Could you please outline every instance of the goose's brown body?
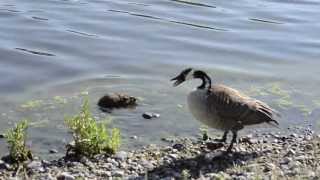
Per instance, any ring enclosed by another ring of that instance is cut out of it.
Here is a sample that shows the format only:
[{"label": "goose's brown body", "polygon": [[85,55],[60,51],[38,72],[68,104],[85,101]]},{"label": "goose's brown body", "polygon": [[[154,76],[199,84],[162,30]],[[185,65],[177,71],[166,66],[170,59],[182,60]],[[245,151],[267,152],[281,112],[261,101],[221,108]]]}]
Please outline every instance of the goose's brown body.
[{"label": "goose's brown body", "polygon": [[209,89],[198,89],[191,92],[188,97],[188,105],[191,112],[195,118],[210,127],[226,131],[231,129],[240,123],[242,126],[253,125],[255,124],[276,122],[273,118],[274,110],[272,109],[266,104],[258,100],[254,99],[242,94],[238,91],[229,87],[222,85],[214,85]]}]

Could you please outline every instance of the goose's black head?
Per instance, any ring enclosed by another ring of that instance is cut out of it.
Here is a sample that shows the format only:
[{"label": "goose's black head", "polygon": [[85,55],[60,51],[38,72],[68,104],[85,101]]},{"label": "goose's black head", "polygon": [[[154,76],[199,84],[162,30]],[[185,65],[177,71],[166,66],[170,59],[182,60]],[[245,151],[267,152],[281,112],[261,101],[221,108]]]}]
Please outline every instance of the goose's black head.
[{"label": "goose's black head", "polygon": [[173,85],[174,87],[179,85],[185,81],[192,79],[194,79],[198,78],[202,80],[202,84],[196,88],[201,89],[212,87],[211,86],[211,80],[209,76],[203,71],[199,70],[195,70],[191,68],[186,68],[188,69],[183,70],[179,75],[171,79],[171,81],[175,81]]}]

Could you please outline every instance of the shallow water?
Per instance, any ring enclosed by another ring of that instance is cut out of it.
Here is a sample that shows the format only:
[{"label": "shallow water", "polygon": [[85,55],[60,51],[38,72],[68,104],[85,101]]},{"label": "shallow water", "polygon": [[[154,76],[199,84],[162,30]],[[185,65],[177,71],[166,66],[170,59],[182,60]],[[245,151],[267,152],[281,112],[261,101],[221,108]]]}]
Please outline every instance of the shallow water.
[{"label": "shallow water", "polygon": [[[16,0],[2,0],[0,4],[0,55],[0,101],[0,133],[22,118],[29,118],[34,124],[29,130],[30,140],[29,144],[39,155],[48,156],[48,149],[56,147],[62,154],[65,143],[69,141],[70,137],[63,125],[64,115],[72,115],[78,111],[81,99],[77,94],[86,90],[89,94],[93,110],[98,118],[110,116],[99,111],[95,104],[101,96],[108,92],[125,92],[143,99],[137,109],[113,111],[113,126],[121,127],[125,140],[123,148],[130,148],[152,142],[160,143],[161,137],[173,136],[198,135],[200,124],[192,119],[185,105],[186,94],[199,82],[191,82],[174,89],[168,80],[186,67],[193,67],[206,70],[216,83],[223,83],[242,90],[248,94],[263,100],[282,113],[281,124],[282,130],[294,125],[310,125],[317,131],[320,112],[320,93],[317,88],[320,83],[319,68],[320,26],[318,22],[320,2],[313,0],[258,0],[216,1],[202,0],[198,1],[180,0],[142,0],[138,1],[116,0],[45,0],[20,1]],[[145,120],[140,116],[145,110],[160,113],[161,118],[153,120]],[[33,100],[41,100],[39,107],[29,108],[27,102]],[[0,140],[0,153],[5,153],[4,141]],[[66,98],[68,102],[62,103],[56,96]],[[138,140],[131,140],[129,136],[137,136]]]}]

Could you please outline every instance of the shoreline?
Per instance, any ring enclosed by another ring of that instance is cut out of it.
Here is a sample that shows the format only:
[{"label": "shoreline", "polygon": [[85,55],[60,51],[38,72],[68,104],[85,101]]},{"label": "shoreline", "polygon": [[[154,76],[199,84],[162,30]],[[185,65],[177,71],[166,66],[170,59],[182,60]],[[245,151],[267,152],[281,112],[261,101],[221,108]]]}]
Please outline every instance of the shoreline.
[{"label": "shoreline", "polygon": [[269,133],[253,134],[245,135],[239,138],[233,149],[233,153],[227,155],[223,154],[229,143],[223,145],[212,141],[204,141],[200,139],[182,137],[184,138],[172,140],[171,144],[167,146],[151,145],[136,150],[128,151],[120,151],[109,157],[99,155],[92,159],[84,157],[78,158],[69,158],[63,157],[56,160],[49,161],[36,158],[32,161],[25,164],[25,169],[17,173],[11,166],[0,160],[0,179],[11,179],[9,178],[28,179],[107,179],[115,178],[126,179],[222,179],[272,179],[305,178],[309,179],[316,178],[320,178],[320,135],[316,135],[311,129],[305,128],[299,134],[293,133],[289,134]]}]

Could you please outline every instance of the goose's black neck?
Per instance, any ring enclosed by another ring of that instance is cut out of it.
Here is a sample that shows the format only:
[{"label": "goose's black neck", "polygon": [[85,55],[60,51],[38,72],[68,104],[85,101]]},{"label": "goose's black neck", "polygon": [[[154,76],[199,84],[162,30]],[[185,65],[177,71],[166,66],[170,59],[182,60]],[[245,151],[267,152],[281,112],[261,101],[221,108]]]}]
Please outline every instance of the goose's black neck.
[{"label": "goose's black neck", "polygon": [[195,71],[194,74],[194,78],[198,78],[202,80],[202,84],[201,85],[196,88],[198,89],[209,89],[211,86],[211,79],[205,72],[201,71]]}]

